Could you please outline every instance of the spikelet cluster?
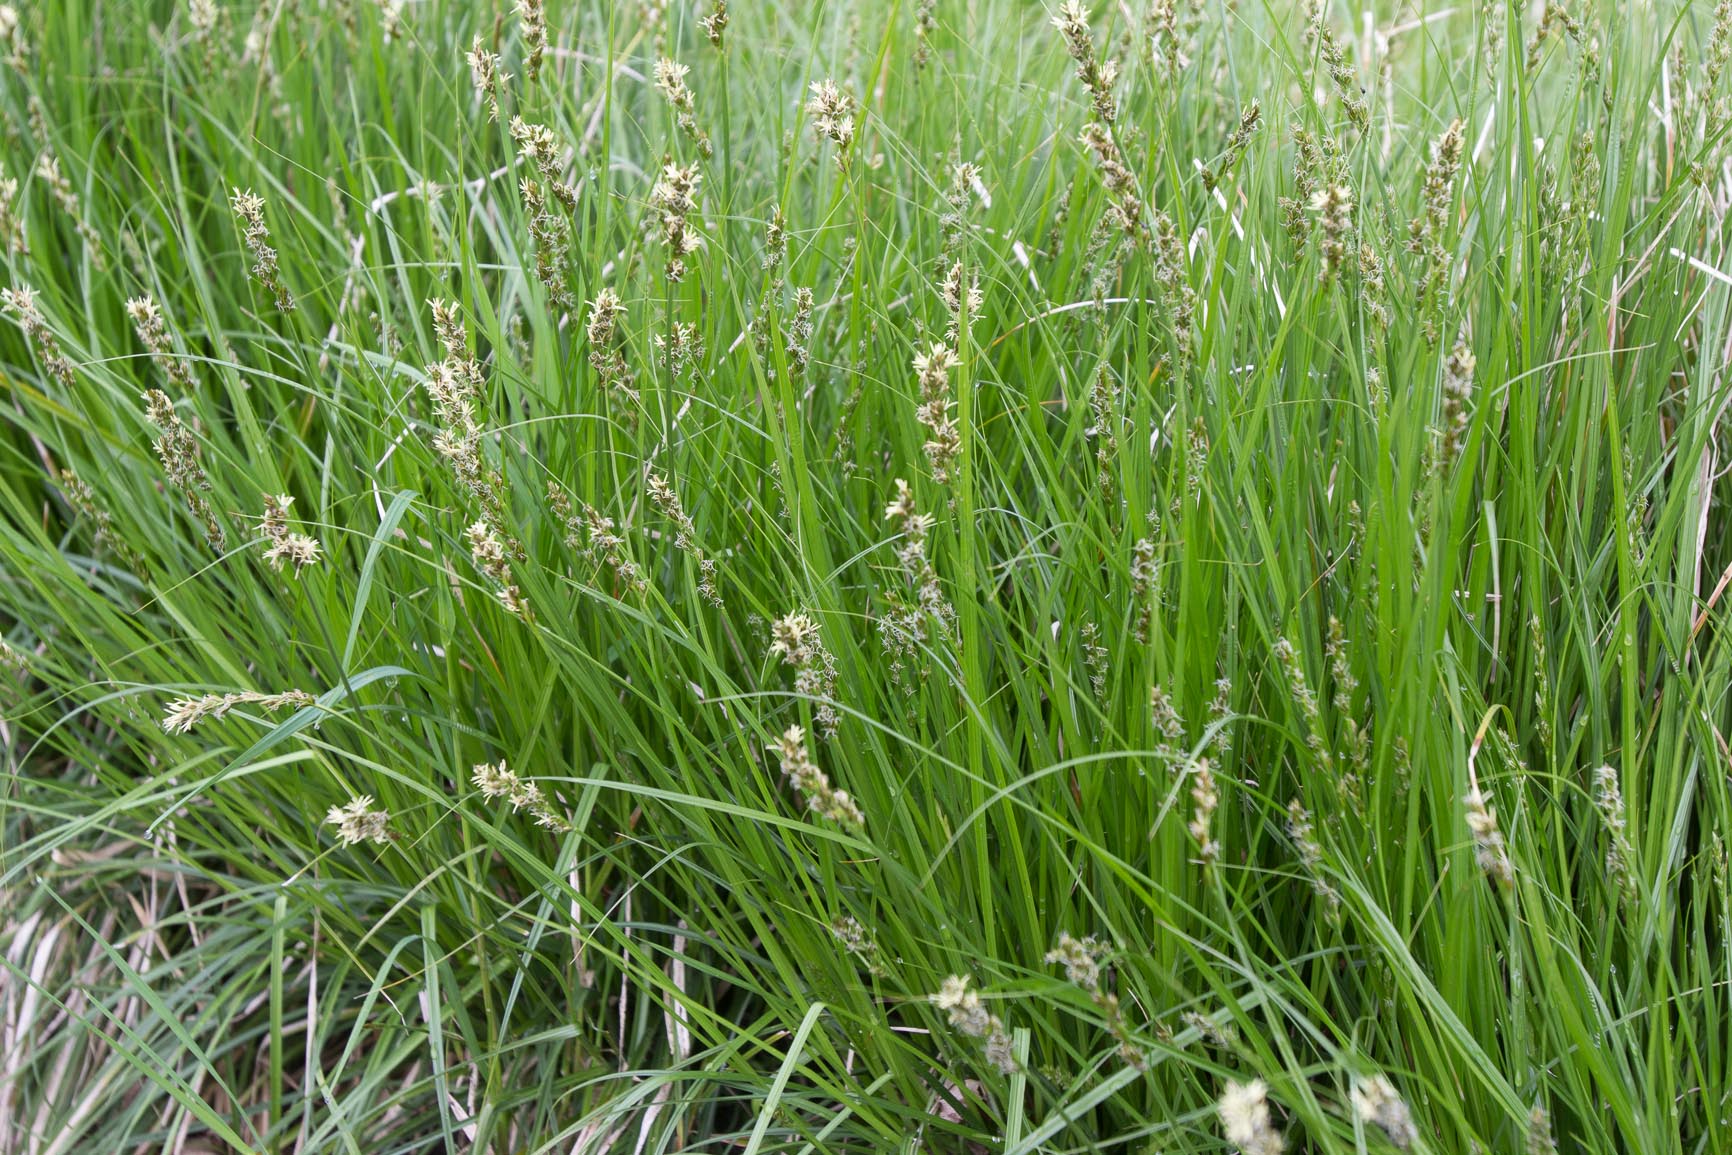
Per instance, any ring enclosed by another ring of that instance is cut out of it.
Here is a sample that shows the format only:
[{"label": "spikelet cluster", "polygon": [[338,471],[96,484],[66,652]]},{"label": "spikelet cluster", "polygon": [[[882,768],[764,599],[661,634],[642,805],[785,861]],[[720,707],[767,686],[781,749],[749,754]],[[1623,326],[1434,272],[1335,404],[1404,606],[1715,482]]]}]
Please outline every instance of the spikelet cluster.
[{"label": "spikelet cluster", "polygon": [[[1225,762],[1233,748],[1232,722],[1232,681],[1224,676],[1215,681],[1215,690],[1208,707],[1208,731],[1212,734],[1208,748],[1218,764]],[[1247,779],[1246,785],[1255,786],[1255,782]]]},{"label": "spikelet cluster", "polygon": [[[702,367],[706,353],[702,331],[695,322],[676,322],[667,333],[657,333],[654,338],[658,362],[666,368],[671,376],[678,378],[693,375]],[[810,295],[807,290],[808,316]]]},{"label": "spikelet cluster", "polygon": [[527,121],[518,115],[509,124],[509,132],[519,151],[520,156],[535,168],[550,195],[567,209],[575,209],[578,197],[576,189],[564,180],[564,159],[559,141],[551,129],[544,125]]},{"label": "spikelet cluster", "polygon": [[1219,805],[1219,791],[1210,763],[1205,757],[1191,763],[1190,772],[1192,783],[1190,791],[1193,803],[1192,816],[1186,828],[1197,848],[1199,862],[1206,870],[1220,858],[1221,846],[1213,832],[1213,816]]},{"label": "spikelet cluster", "polygon": [[1138,644],[1147,643],[1153,622],[1153,615],[1157,603],[1160,566],[1157,547],[1153,538],[1145,536],[1138,539],[1133,543],[1130,567],[1131,587],[1131,602],[1137,612],[1132,633]]},{"label": "spikelet cluster", "polygon": [[710,157],[713,150],[709,136],[697,123],[694,96],[685,79],[689,72],[689,67],[664,56],[655,64],[655,81],[657,89],[675,112],[678,128],[695,146],[703,157]]},{"label": "spikelet cluster", "polygon": [[836,696],[837,671],[834,658],[824,645],[816,622],[807,614],[796,612],[772,623],[769,655],[795,670],[794,692],[813,700],[814,717],[820,736],[827,740],[835,737],[839,724],[839,718],[832,703]]},{"label": "spikelet cluster", "polygon": [[547,27],[544,0],[516,0],[515,8],[520,24],[520,33],[524,54],[524,69],[526,78],[531,84],[538,80],[547,44]]},{"label": "spikelet cluster", "polygon": [[829,929],[833,937],[851,954],[855,956],[870,974],[882,975],[884,971],[877,944],[869,931],[852,915],[843,915],[831,922]]},{"label": "spikelet cluster", "polygon": [[1635,897],[1635,880],[1633,872],[1634,852],[1629,840],[1627,813],[1617,770],[1610,766],[1602,765],[1593,772],[1595,804],[1607,833],[1606,869],[1612,880],[1627,897]]},{"label": "spikelet cluster", "polygon": [[1527,72],[1531,73],[1537,70],[1541,62],[1545,46],[1552,37],[1561,33],[1579,44],[1584,39],[1584,30],[1580,22],[1561,3],[1550,2],[1545,5],[1540,21],[1526,47],[1525,60]]},{"label": "spikelet cluster", "polygon": [[1144,1054],[1131,1035],[1118,997],[1103,986],[1104,971],[1101,961],[1106,949],[1092,937],[1077,938],[1066,932],[1061,932],[1055,947],[1046,954],[1044,961],[1051,965],[1060,965],[1064,968],[1067,980],[1085,992],[1101,1012],[1111,1033],[1117,1042],[1121,1058],[1129,1065],[1140,1070],[1147,1066]]},{"label": "spikelet cluster", "polygon": [[555,309],[564,310],[570,308],[573,300],[563,274],[567,251],[565,219],[551,209],[544,185],[532,178],[524,177],[520,182],[520,192],[526,212],[536,259],[536,276],[547,292],[549,302]]},{"label": "spikelet cluster", "polygon": [[271,235],[264,218],[265,201],[251,191],[235,188],[231,198],[231,209],[242,225],[244,243],[253,257],[252,276],[273,296],[278,310],[287,313],[294,309],[295,303],[280,279],[277,253],[271,242]]},{"label": "spikelet cluster", "polygon": [[242,47],[241,64],[258,68],[261,77],[273,96],[280,96],[280,84],[269,49],[271,33],[273,29],[273,13],[267,6],[261,5],[255,12]]},{"label": "spikelet cluster", "polygon": [[707,557],[697,541],[695,524],[685,510],[677,492],[664,476],[648,467],[645,479],[647,492],[652,502],[665,518],[674,524],[676,532],[674,543],[676,548],[689,555],[699,568],[698,593],[710,604],[719,608],[722,603],[716,583],[717,571],[716,563]]},{"label": "spikelet cluster", "polygon": [[494,583],[496,596],[507,611],[527,621],[530,615],[527,601],[513,579],[507,548],[496,530],[485,518],[473,522],[464,532],[474,562],[478,569]]},{"label": "spikelet cluster", "polygon": [[773,206],[770,219],[766,222],[764,251],[761,258],[761,268],[767,272],[774,272],[781,266],[786,250],[786,219],[780,204]]},{"label": "spikelet cluster", "polygon": [[471,784],[487,799],[506,801],[514,811],[528,811],[538,826],[560,832],[568,832],[573,828],[551,803],[538,783],[524,779],[502,760],[496,763],[479,763],[472,768]]},{"label": "spikelet cluster", "polygon": [[1353,695],[1359,684],[1352,671],[1351,659],[1346,639],[1345,627],[1338,617],[1331,613],[1327,626],[1325,651],[1332,690],[1332,703],[1336,710],[1344,714],[1351,710]]},{"label": "spikelet cluster", "polygon": [[1409,1109],[1388,1078],[1380,1073],[1355,1080],[1351,1090],[1351,1102],[1355,1113],[1364,1124],[1378,1126],[1398,1149],[1407,1149],[1418,1135]]},{"label": "spikelet cluster", "polygon": [[1318,220],[1320,264],[1319,280],[1327,285],[1340,278],[1353,251],[1353,217],[1354,203],[1352,189],[1344,184],[1331,184],[1317,190],[1309,207]]},{"label": "spikelet cluster", "polygon": [[726,0],[711,0],[709,14],[700,19],[699,23],[713,47],[719,51],[724,47],[724,35],[729,18]]},{"label": "spikelet cluster", "polygon": [[837,147],[837,164],[846,166],[848,154],[857,132],[855,97],[831,80],[827,79],[811,84],[806,110],[815,136],[820,140],[829,140]]},{"label": "spikelet cluster", "polygon": [[394,43],[404,36],[403,18],[406,0],[377,0],[379,11],[379,26],[381,38],[385,43]]},{"label": "spikelet cluster", "polygon": [[665,273],[668,282],[677,283],[684,279],[687,269],[685,258],[701,247],[703,238],[690,219],[696,210],[696,196],[703,177],[695,164],[683,166],[666,164],[651,193],[650,205],[660,223],[660,241],[667,254]]},{"label": "spikelet cluster", "polygon": [[1533,666],[1535,690],[1533,701],[1537,735],[1542,745],[1549,753],[1553,743],[1553,734],[1550,721],[1552,706],[1552,698],[1548,668],[1546,638],[1543,625],[1538,615],[1534,613],[1529,620],[1529,635],[1533,650]]},{"label": "spikelet cluster", "polygon": [[1369,128],[1369,106],[1364,96],[1358,73],[1330,29],[1325,25],[1319,24],[1320,57],[1348,119],[1355,129],[1363,132]]},{"label": "spikelet cluster", "polygon": [[1120,412],[1120,392],[1116,379],[1104,360],[1096,371],[1090,394],[1091,425],[1087,434],[1094,439],[1097,470],[1097,485],[1109,508],[1117,508],[1121,503],[1114,471],[1118,460],[1122,419]]},{"label": "spikelet cluster", "polygon": [[1090,92],[1093,114],[1101,123],[1109,125],[1116,119],[1117,105],[1112,89],[1118,75],[1118,65],[1112,60],[1101,61],[1097,58],[1087,10],[1080,0],[1065,0],[1051,21],[1063,38],[1067,52],[1077,63],[1076,77]]},{"label": "spikelet cluster", "polygon": [[1246,1155],[1282,1155],[1285,1149],[1284,1137],[1274,1125],[1267,1097],[1267,1087],[1260,1079],[1248,1083],[1228,1082],[1216,1106],[1226,1139]]},{"label": "spikelet cluster", "polygon": [[669,370],[670,376],[682,377],[694,374],[703,364],[703,331],[688,320],[675,320],[673,328],[655,335],[656,362]]},{"label": "spikelet cluster", "polygon": [[[590,347],[589,362],[605,389],[634,406],[638,398],[634,374],[623,354],[624,334],[618,322],[626,308],[614,289],[604,287],[590,304],[586,335]],[[636,416],[634,407],[627,411]]]},{"label": "spikelet cluster", "polygon": [[266,494],[263,499],[264,513],[261,523],[261,531],[269,544],[264,555],[274,570],[280,571],[285,562],[293,562],[296,577],[306,566],[316,563],[321,557],[322,548],[317,539],[309,535],[291,531],[288,524],[289,508],[295,499],[291,496]]},{"label": "spikelet cluster", "polygon": [[1369,752],[1369,735],[1353,718],[1353,697],[1359,681],[1354,677],[1344,624],[1332,613],[1327,622],[1325,654],[1332,691],[1331,701],[1338,718],[1342,740],[1347,756],[1337,783],[1340,799],[1357,815],[1363,815],[1363,779],[1368,770]]},{"label": "spikelet cluster", "polygon": [[1558,1150],[1551,1126],[1549,1113],[1542,1104],[1536,1103],[1529,1114],[1526,1142],[1527,1155],[1557,1155]]},{"label": "spikelet cluster", "polygon": [[790,375],[796,378],[804,375],[810,360],[810,349],[813,332],[814,294],[810,287],[801,286],[795,289],[793,297],[793,311],[783,327],[784,347]]},{"label": "spikelet cluster", "polygon": [[1719,91],[1721,79],[1732,60],[1732,0],[1719,0],[1715,7],[1714,22],[1705,58],[1705,84],[1702,98],[1707,105],[1702,138],[1709,140],[1718,139],[1724,132],[1732,108],[1726,96]]},{"label": "spikelet cluster", "polygon": [[110,513],[98,503],[93,489],[70,469],[62,469],[60,473],[61,489],[68,503],[77,514],[91,522],[95,545],[113,554],[128,571],[142,578],[148,571],[142,558],[115,533]]},{"label": "spikelet cluster", "polygon": [[1157,211],[1153,219],[1154,278],[1160,293],[1162,306],[1172,333],[1175,371],[1180,373],[1190,361],[1194,342],[1193,321],[1196,305],[1196,294],[1190,283],[1188,272],[1188,249],[1168,213]]},{"label": "spikelet cluster", "polygon": [[[984,304],[984,295],[980,287],[978,275],[967,277],[962,262],[958,259],[946,270],[940,285],[940,294],[948,319],[945,341],[953,346],[958,343],[966,325],[971,323],[978,315]],[[970,168],[974,166],[958,166]]]},{"label": "spikelet cluster", "polygon": [[[986,196],[979,166],[971,162],[955,162],[950,167],[951,180],[945,195],[945,208],[940,218],[941,257],[939,266],[942,271],[945,262],[956,259],[963,251],[970,229],[970,210],[978,197]],[[947,299],[947,306],[953,314],[959,311],[961,303],[952,304]],[[955,344],[956,333],[954,329],[946,339]],[[979,303],[970,301],[977,308]]]},{"label": "spikelet cluster", "polygon": [[812,760],[805,742],[805,733],[802,727],[794,724],[784,732],[775,748],[779,755],[783,772],[805,801],[807,809],[833,822],[856,829],[864,828],[865,816],[847,791],[834,787],[824,773]]},{"label": "spikelet cluster", "polygon": [[488,110],[490,120],[497,121],[500,115],[499,91],[502,85],[510,77],[501,71],[501,56],[488,50],[482,36],[478,32],[466,57],[470,66],[472,83],[476,94]]},{"label": "spikelet cluster", "polygon": [[[1272,653],[1286,680],[1289,692],[1304,724],[1308,749],[1319,768],[1332,773],[1334,767],[1334,758],[1324,733],[1321,713],[1316,696],[1311,689],[1303,666],[1295,647],[1285,638],[1279,638],[1274,645]],[[1336,783],[1343,805],[1353,802],[1350,790],[1352,783],[1337,779]]]},{"label": "spikelet cluster", "polygon": [[1711,90],[1716,88],[1728,65],[1732,63],[1732,0],[1718,0],[1715,7],[1714,20],[1705,59],[1706,86]]},{"label": "spikelet cluster", "polygon": [[342,846],[352,846],[366,841],[384,845],[394,837],[388,828],[390,816],[387,810],[374,808],[374,799],[369,795],[360,795],[344,805],[331,807],[326,816],[326,824],[336,827],[337,837]]},{"label": "spikelet cluster", "polygon": [[153,299],[147,295],[127,300],[125,309],[134,326],[136,335],[175,386],[187,392],[197,391],[199,382],[192,372],[188,361],[174,353],[163,314]]},{"label": "spikelet cluster", "polygon": [[1340,897],[1334,886],[1323,875],[1324,856],[1311,815],[1298,797],[1289,802],[1287,829],[1315,894],[1324,901],[1326,912],[1332,920],[1339,915]]},{"label": "spikelet cluster", "polygon": [[1447,245],[1454,201],[1454,185],[1461,166],[1465,142],[1462,121],[1458,118],[1453,121],[1433,144],[1424,177],[1421,214],[1409,222],[1408,249],[1420,258],[1421,268],[1415,296],[1423,315],[1422,329],[1428,342],[1435,347],[1439,338],[1439,321],[1449,286],[1451,255]]},{"label": "spikelet cluster", "polygon": [[1471,410],[1476,362],[1475,356],[1464,342],[1458,341],[1444,363],[1440,428],[1438,432],[1440,464],[1446,469],[1458,460],[1471,423]]},{"label": "spikelet cluster", "polygon": [[46,153],[38,158],[35,168],[35,176],[47,186],[53,198],[72,223],[76,232],[86,243],[91,262],[99,269],[105,267],[100,236],[84,216],[79,197],[62,171],[57,157]]},{"label": "spikelet cluster", "polygon": [[1504,838],[1499,828],[1496,813],[1477,786],[1472,786],[1463,797],[1466,821],[1475,843],[1476,860],[1481,870],[1502,889],[1509,889],[1514,883],[1514,869],[1508,854]]},{"label": "spikelet cluster", "polygon": [[[505,478],[484,457],[481,418],[483,375],[479,364],[470,354],[459,308],[455,303],[435,298],[428,302],[436,335],[445,356],[426,368],[425,387],[432,402],[437,426],[432,445],[482,512],[484,519],[496,528],[506,524]],[[521,546],[513,538],[504,541],[511,556],[520,560],[525,556]]]},{"label": "spikelet cluster", "polygon": [[537,176],[524,175],[520,178],[519,187],[536,256],[536,275],[548,294],[549,301],[558,309],[570,308],[572,300],[564,275],[569,231],[566,217],[553,207],[556,203],[568,210],[575,208],[577,201],[576,189],[563,180],[563,161],[557,139],[548,127],[514,117],[508,129],[521,157],[535,168]]},{"label": "spikelet cluster", "polygon": [[915,418],[928,430],[928,439],[922,447],[932,468],[933,479],[940,484],[950,484],[953,479],[953,469],[962,449],[960,428],[950,414],[952,405],[951,373],[961,365],[959,357],[947,345],[932,343],[925,353],[916,353],[912,363],[921,392]]},{"label": "spikelet cluster", "polygon": [[1099,122],[1091,121],[1081,129],[1080,139],[1092,155],[1108,195],[1107,222],[1123,237],[1135,245],[1141,245],[1147,238],[1143,204],[1134,175],[1124,162],[1117,142],[1108,128]]},{"label": "spikelet cluster", "polygon": [[1229,174],[1235,170],[1261,123],[1261,106],[1258,100],[1254,99],[1241,113],[1240,120],[1230,135],[1222,158],[1217,165],[1203,170],[1201,176],[1205,189],[1212,190]]},{"label": "spikelet cluster", "polygon": [[20,186],[17,179],[6,175],[3,166],[0,166],[0,243],[4,244],[7,252],[13,255],[24,256],[30,252],[24,229],[24,216],[18,200]]},{"label": "spikelet cluster", "polygon": [[1383,261],[1375,248],[1369,242],[1361,240],[1357,256],[1357,265],[1360,281],[1360,303],[1365,316],[1381,331],[1387,330],[1392,320],[1392,314],[1387,302],[1387,292]]},{"label": "spikelet cluster", "polygon": [[913,689],[913,682],[904,680],[910,666],[923,681],[929,672],[926,650],[936,641],[955,643],[955,610],[948,601],[927,551],[928,537],[935,519],[918,511],[912,487],[903,478],[895,480],[896,498],[885,506],[885,519],[901,537],[896,553],[901,576],[900,587],[887,595],[887,606],[877,622],[884,650],[890,657],[892,679]]},{"label": "spikelet cluster", "polygon": [[220,719],[237,706],[252,705],[272,714],[286,708],[302,709],[314,705],[316,700],[312,694],[299,690],[270,694],[254,691],[182,697],[168,703],[161,725],[165,733],[186,734],[203,721]]},{"label": "spikelet cluster", "polygon": [[1185,724],[1166,689],[1158,683],[1150,686],[1149,695],[1151,729],[1156,738],[1155,757],[1174,771],[1181,769],[1185,755],[1184,747],[1186,732]]},{"label": "spikelet cluster", "polygon": [[207,543],[214,552],[222,553],[226,547],[226,536],[205,495],[212,485],[200,462],[197,442],[178,416],[169,397],[163,391],[152,389],[143,394],[148,418],[161,432],[155,443],[155,449],[172,484],[181,491],[193,516],[202,525]]},{"label": "spikelet cluster", "polygon": [[1302,126],[1293,129],[1294,149],[1293,182],[1294,196],[1279,196],[1277,203],[1282,226],[1295,249],[1303,249],[1308,243],[1311,228],[1310,217],[1311,206],[1319,189],[1325,165],[1325,152],[1315,136]]},{"label": "spikelet cluster", "polygon": [[986,1010],[978,993],[969,988],[970,976],[953,976],[945,979],[939,991],[927,997],[937,1008],[946,1012],[948,1024],[964,1036],[981,1040],[986,1059],[1005,1074],[1012,1074],[1019,1069],[1014,1053],[1013,1043],[1000,1018]]},{"label": "spikelet cluster", "polygon": [[1170,82],[1189,66],[1191,60],[1185,50],[1186,33],[1181,24],[1178,0],[1151,0],[1144,23],[1144,31],[1149,63],[1156,68],[1158,75]]},{"label": "spikelet cluster", "polygon": [[932,50],[930,40],[937,27],[935,14],[936,0],[916,0],[913,15],[915,44],[913,60],[917,71],[924,69],[930,61]]},{"label": "spikelet cluster", "polygon": [[625,537],[615,531],[615,522],[589,503],[583,502],[581,516],[575,509],[568,494],[558,483],[550,480],[546,488],[550,507],[565,529],[564,542],[567,548],[579,552],[590,565],[598,569],[605,567],[614,573],[621,593],[641,594],[647,590],[647,581],[641,568],[630,558]]},{"label": "spikelet cluster", "polygon": [[1091,692],[1098,703],[1105,704],[1107,696],[1107,679],[1110,663],[1110,654],[1102,639],[1100,628],[1094,621],[1084,621],[1079,632],[1079,645],[1090,682]]},{"label": "spikelet cluster", "polygon": [[187,0],[187,13],[188,25],[195,41],[202,41],[208,38],[215,29],[220,15],[214,0]]},{"label": "spikelet cluster", "polygon": [[29,53],[29,46],[19,11],[12,4],[0,4],[0,42],[4,42],[6,49],[4,63],[21,72],[25,69]]},{"label": "spikelet cluster", "polygon": [[70,388],[74,385],[75,373],[73,365],[63,354],[57,338],[49,327],[38,305],[39,292],[28,284],[0,290],[0,298],[8,312],[14,314],[32,345],[46,373],[64,388]]},{"label": "spikelet cluster", "polygon": [[1193,1031],[1205,1045],[1221,1051],[1230,1051],[1239,1047],[1240,1039],[1237,1029],[1230,1019],[1225,1009],[1210,1013],[1189,1009],[1179,1016],[1184,1026]]}]

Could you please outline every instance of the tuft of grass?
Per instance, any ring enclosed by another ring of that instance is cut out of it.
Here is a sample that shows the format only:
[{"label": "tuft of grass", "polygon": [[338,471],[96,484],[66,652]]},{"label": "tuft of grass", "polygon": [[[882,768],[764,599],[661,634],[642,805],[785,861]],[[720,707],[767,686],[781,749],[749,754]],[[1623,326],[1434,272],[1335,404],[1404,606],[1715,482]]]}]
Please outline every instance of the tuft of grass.
[{"label": "tuft of grass", "polygon": [[1732,275],[1726,252],[1732,3],[1277,0],[662,2],[106,1],[2,6],[0,576],[6,775],[0,806],[0,1152],[980,1152],[1729,1152],[1732,1148],[1731,834],[1732,526],[1723,497]]}]

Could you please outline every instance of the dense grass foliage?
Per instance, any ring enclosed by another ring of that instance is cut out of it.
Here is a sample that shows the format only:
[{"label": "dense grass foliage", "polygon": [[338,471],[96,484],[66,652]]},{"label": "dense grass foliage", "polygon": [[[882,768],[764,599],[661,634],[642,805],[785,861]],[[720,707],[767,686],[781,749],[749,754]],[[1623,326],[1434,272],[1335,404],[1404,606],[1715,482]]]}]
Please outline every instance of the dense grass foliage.
[{"label": "dense grass foliage", "polygon": [[1732,519],[1722,498],[1732,275],[1725,253],[1732,2],[1144,0],[1051,8],[1024,0],[522,0],[89,0],[0,7],[4,410],[0,481],[5,780],[0,806],[0,1152],[1216,1152],[1732,1152],[1729,900]]}]

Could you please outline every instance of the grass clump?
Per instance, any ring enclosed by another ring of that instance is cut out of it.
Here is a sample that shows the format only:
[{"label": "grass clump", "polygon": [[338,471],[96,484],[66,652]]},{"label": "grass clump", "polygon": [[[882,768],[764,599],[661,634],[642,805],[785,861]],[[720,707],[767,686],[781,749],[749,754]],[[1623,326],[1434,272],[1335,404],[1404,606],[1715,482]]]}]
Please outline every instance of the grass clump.
[{"label": "grass clump", "polygon": [[0,1152],[716,1151],[1631,1152],[1707,1155],[1732,1149],[1729,908],[1732,521],[1722,500],[1732,284],[1725,257],[1732,4],[1215,0],[737,3],[107,1],[0,7],[0,348],[7,402],[1,449]]}]

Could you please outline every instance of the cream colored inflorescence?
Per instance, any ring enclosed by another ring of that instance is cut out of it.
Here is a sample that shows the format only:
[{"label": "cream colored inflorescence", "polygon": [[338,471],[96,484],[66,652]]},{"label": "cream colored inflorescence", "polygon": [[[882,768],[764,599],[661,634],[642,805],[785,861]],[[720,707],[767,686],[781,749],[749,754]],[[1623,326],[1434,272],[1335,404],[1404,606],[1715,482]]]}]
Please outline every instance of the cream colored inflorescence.
[{"label": "cream colored inflorescence", "polygon": [[1217,1107],[1225,1137],[1245,1155],[1282,1155],[1285,1149],[1284,1138],[1273,1122],[1267,1096],[1267,1087],[1261,1079],[1247,1083],[1229,1082],[1220,1097]]},{"label": "cream colored inflorescence", "polygon": [[1379,1073],[1355,1081],[1351,1091],[1351,1101],[1355,1113],[1365,1124],[1373,1124],[1383,1130],[1392,1144],[1398,1148],[1405,1149],[1411,1145],[1417,1134],[1409,1109],[1388,1078]]},{"label": "cream colored inflorescence", "polygon": [[298,689],[273,694],[251,691],[177,698],[167,705],[162,723],[164,731],[174,734],[186,734],[203,721],[220,719],[237,706],[254,705],[270,714],[289,708],[299,709],[314,705],[316,700],[312,694]]},{"label": "cream colored inflorescence", "polygon": [[702,236],[691,220],[697,208],[696,198],[702,181],[702,175],[695,164],[682,166],[670,163],[665,166],[650,195],[650,206],[658,216],[661,228],[661,242],[667,255],[665,274],[670,283],[682,282],[687,272],[686,258],[703,246]]},{"label": "cream colored inflorescence", "polygon": [[236,188],[231,199],[231,209],[242,225],[244,241],[253,258],[252,274],[264,288],[273,295],[277,308],[284,313],[294,310],[295,304],[281,280],[277,253],[271,242],[271,235],[264,218],[265,201],[250,191]]},{"label": "cream colored inflorescence", "polygon": [[126,301],[125,309],[134,326],[136,335],[175,386],[186,392],[195,392],[200,383],[192,372],[188,360],[176,354],[171,342],[165,318],[153,298],[146,294]]},{"label": "cream colored inflorescence", "polygon": [[1509,889],[1514,883],[1514,870],[1508,855],[1504,838],[1499,828],[1496,813],[1477,786],[1472,786],[1463,798],[1467,824],[1475,842],[1476,860],[1482,871],[1501,888]]},{"label": "cream colored inflorescence", "polygon": [[1077,63],[1076,77],[1090,92],[1094,114],[1103,123],[1110,124],[1116,119],[1117,105],[1112,90],[1118,74],[1118,66],[1113,60],[1101,61],[1096,56],[1087,10],[1079,0],[1064,0],[1057,15],[1052,18],[1052,23],[1064,39],[1067,51]]},{"label": "cream colored inflorescence", "polygon": [[1106,952],[1105,948],[1092,937],[1077,938],[1062,931],[1054,948],[1046,954],[1044,962],[1064,967],[1067,980],[1087,994],[1105,1018],[1108,1029],[1117,1042],[1121,1059],[1139,1070],[1146,1066],[1146,1059],[1141,1048],[1132,1037],[1117,995],[1104,987],[1105,970],[1101,961]]},{"label": "cream colored inflorescence", "polygon": [[497,121],[500,115],[499,93],[501,87],[510,77],[500,69],[501,59],[499,55],[488,50],[482,37],[478,32],[466,57],[470,67],[472,83],[477,95],[488,110],[490,120]]},{"label": "cream colored inflorescence", "polygon": [[836,735],[839,719],[832,702],[836,692],[837,673],[834,659],[822,641],[817,623],[807,614],[795,612],[773,623],[770,653],[795,670],[794,692],[813,699],[813,712],[820,736],[828,740]]},{"label": "cream colored inflorescence", "polygon": [[517,0],[515,7],[520,23],[520,32],[524,53],[524,64],[525,78],[532,83],[538,80],[548,41],[548,35],[544,0]]},{"label": "cream colored inflorescence", "polygon": [[197,441],[178,416],[170,398],[160,390],[152,389],[143,394],[149,419],[162,432],[155,442],[156,452],[171,483],[181,491],[191,513],[203,528],[207,543],[212,550],[220,554],[226,549],[226,535],[205,495],[212,487],[200,461]]},{"label": "cream colored inflorescence", "polygon": [[388,828],[390,817],[388,811],[374,806],[374,799],[369,795],[359,795],[343,806],[332,806],[326,816],[326,824],[336,827],[338,840],[344,846],[352,846],[366,841],[384,845],[394,837]]},{"label": "cream colored inflorescence", "polygon": [[829,140],[837,146],[837,164],[846,166],[848,153],[857,134],[856,104],[853,96],[830,79],[812,83],[806,109],[814,134],[821,140]]},{"label": "cream colored inflorescence", "polygon": [[291,531],[288,523],[289,509],[295,499],[291,496],[266,494],[263,499],[264,513],[261,523],[261,531],[269,544],[264,555],[274,570],[280,571],[286,561],[293,564],[295,576],[299,577],[304,568],[319,561],[322,554],[322,548],[318,540],[310,535]]},{"label": "cream colored inflorescence", "polygon": [[63,387],[70,388],[75,384],[75,369],[63,354],[57,338],[49,327],[38,305],[39,292],[28,284],[0,290],[0,302],[15,316],[35,350],[47,374]]},{"label": "cream colored inflorescence", "polygon": [[857,829],[864,828],[865,816],[848,792],[833,786],[826,775],[812,760],[805,742],[805,731],[798,725],[787,728],[775,749],[779,754],[783,771],[806,802],[807,809],[829,820]]},{"label": "cream colored inflorescence", "polygon": [[699,125],[696,118],[695,98],[685,79],[690,71],[689,67],[670,58],[662,57],[655,64],[655,82],[657,88],[676,114],[676,122],[681,132],[690,139],[703,157],[710,157],[713,151],[709,136]]},{"label": "cream colored inflorescence", "polygon": [[683,505],[678,494],[666,477],[646,467],[645,482],[650,501],[676,528],[674,547],[690,556],[697,565],[699,574],[698,593],[710,604],[719,608],[722,602],[716,583],[717,573],[716,563],[705,555],[696,538],[696,527]]},{"label": "cream colored inflorescence", "polygon": [[1020,1069],[1014,1054],[1013,1043],[1000,1018],[986,1010],[978,993],[969,988],[970,977],[953,975],[945,979],[939,991],[927,997],[938,1008],[946,1012],[948,1023],[962,1035],[981,1040],[987,1060],[1005,1074],[1011,1074]]},{"label": "cream colored inflorescence", "polygon": [[513,811],[527,811],[539,826],[561,832],[572,830],[571,824],[552,804],[538,783],[522,778],[502,760],[496,763],[480,763],[473,766],[471,782],[486,799],[504,801],[510,805]]}]

